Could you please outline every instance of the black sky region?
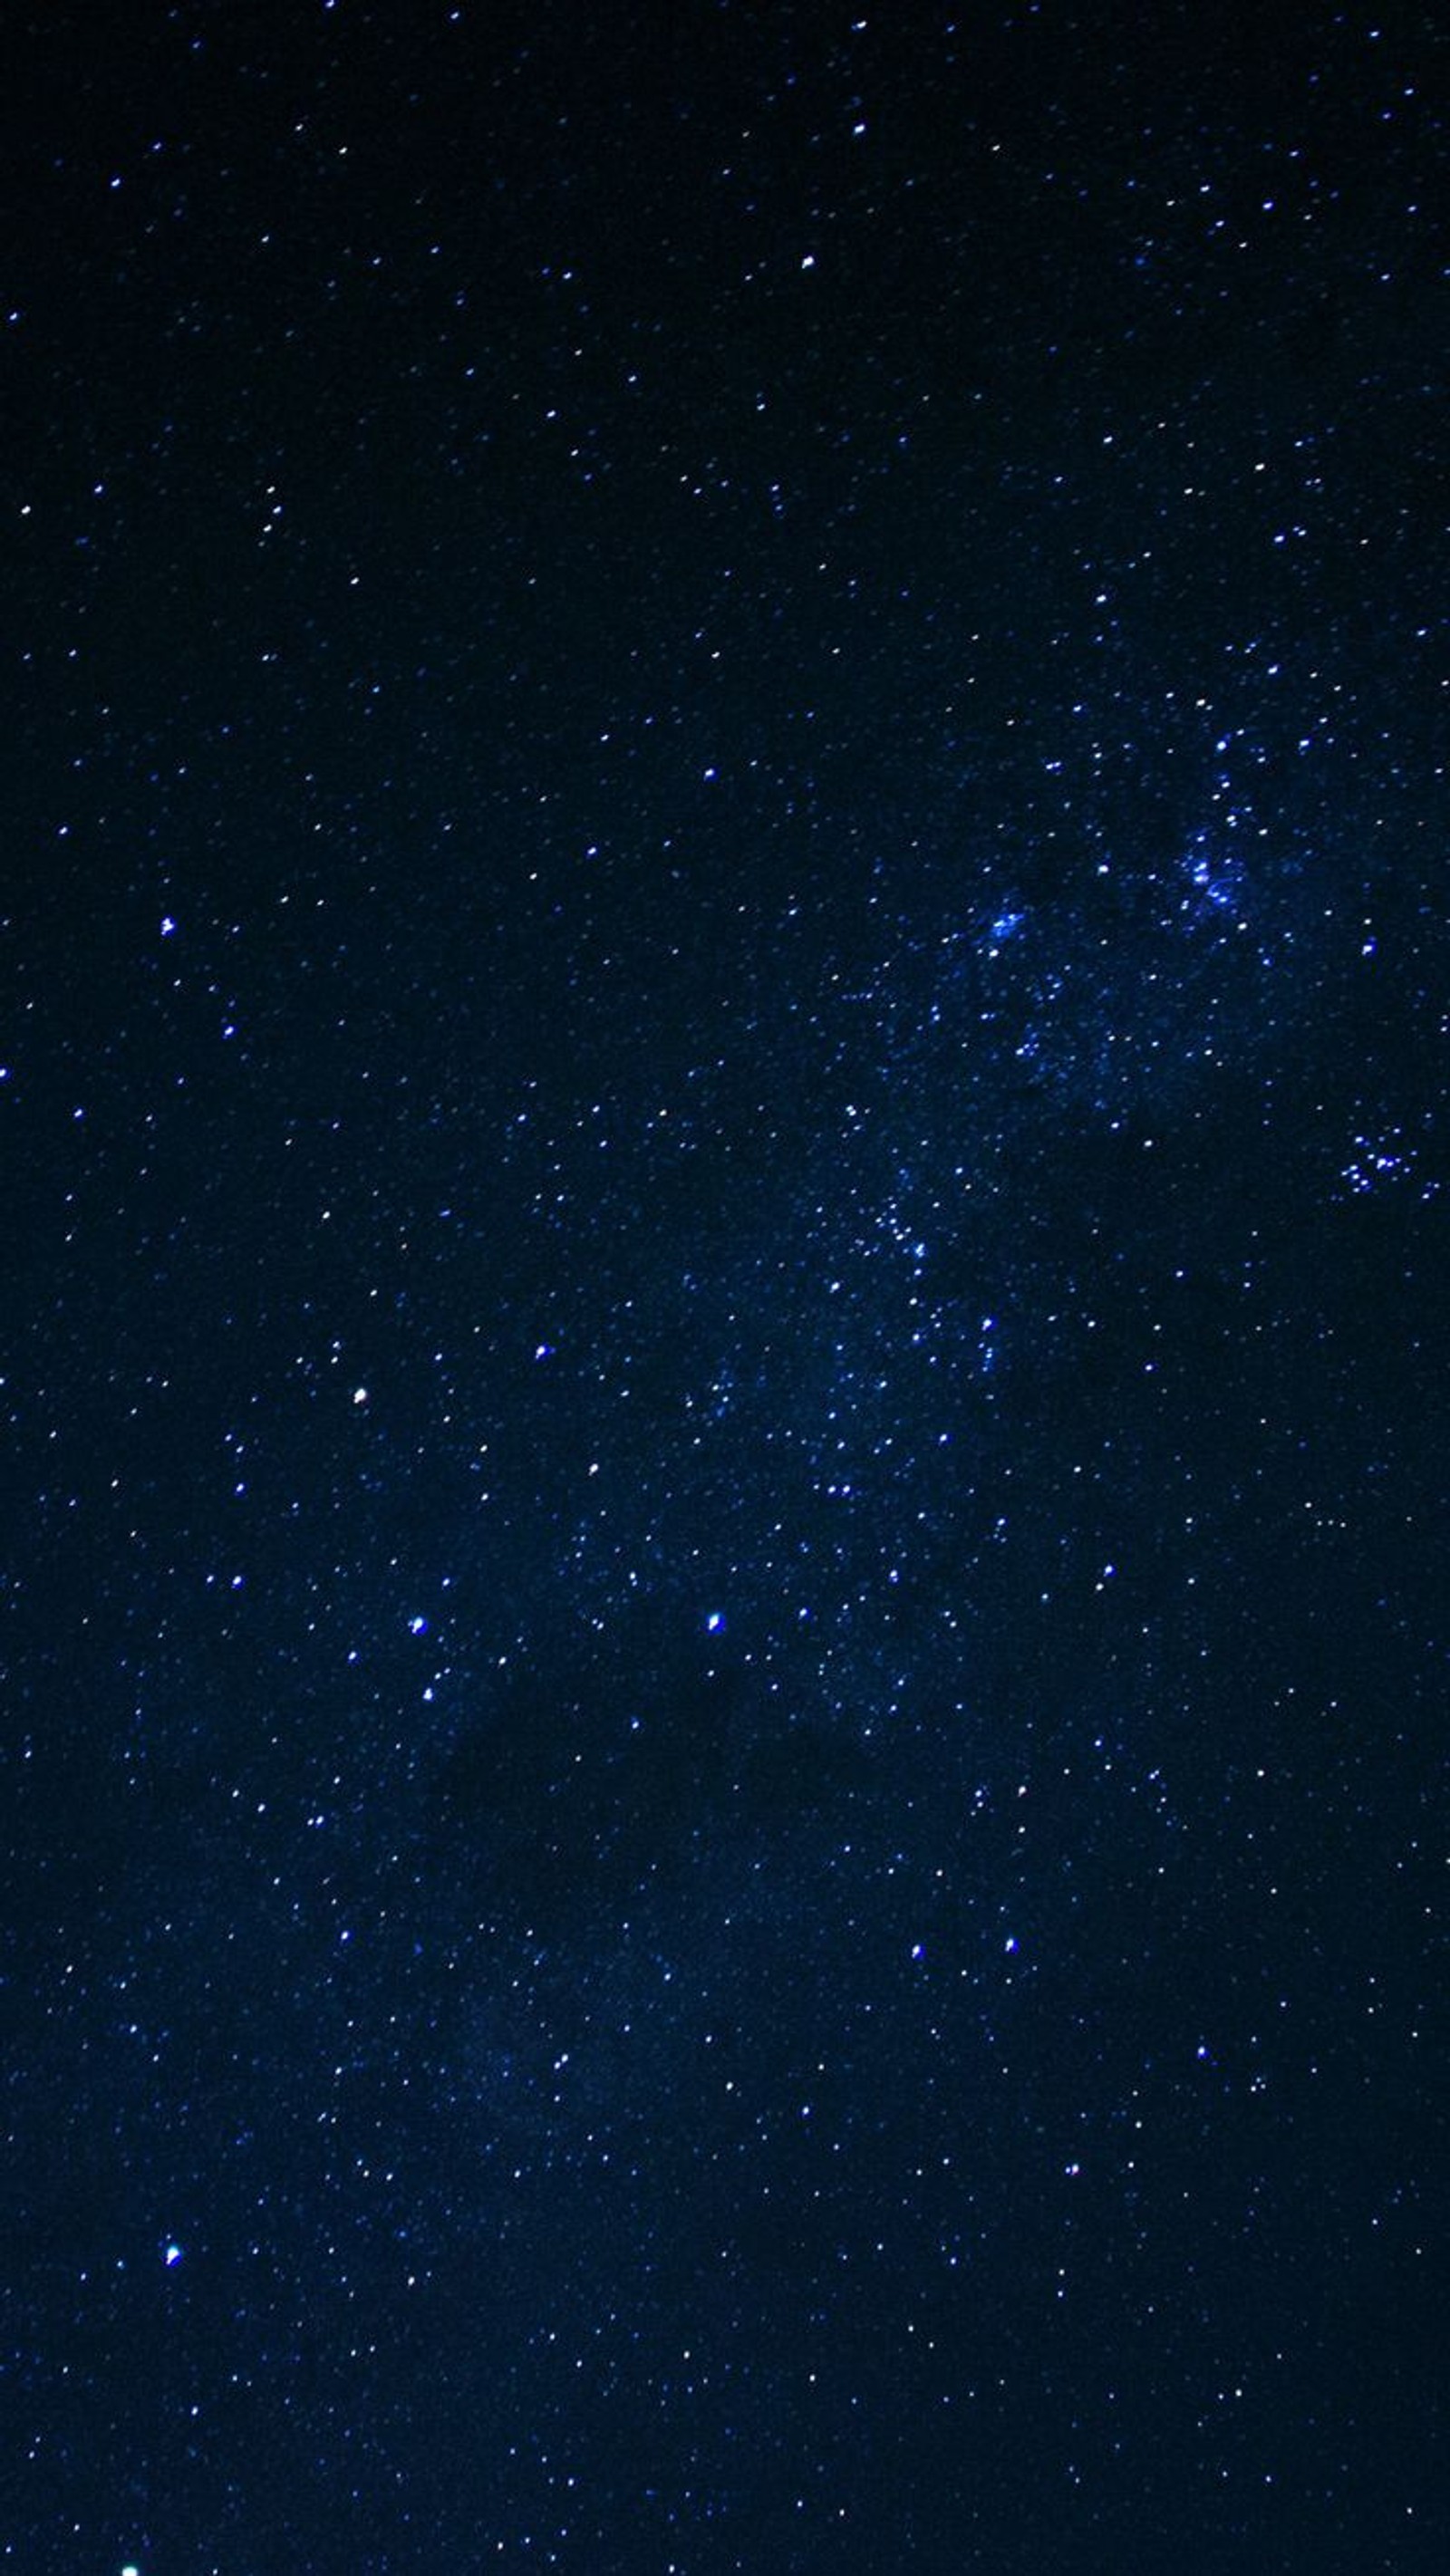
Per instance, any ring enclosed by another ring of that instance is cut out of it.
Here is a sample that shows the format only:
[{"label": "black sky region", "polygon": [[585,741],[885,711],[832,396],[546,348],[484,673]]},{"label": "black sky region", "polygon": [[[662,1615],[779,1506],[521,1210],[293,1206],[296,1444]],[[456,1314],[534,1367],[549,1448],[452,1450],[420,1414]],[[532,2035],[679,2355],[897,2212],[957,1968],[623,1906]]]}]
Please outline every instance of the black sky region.
[{"label": "black sky region", "polygon": [[1417,8],[645,0],[148,0],[109,13],[65,1],[8,14],[0,105],[0,652],[7,739],[0,832],[0,1831],[5,2039],[0,2565],[43,2576],[409,2576],[555,2567],[596,2576],[1411,2576],[1446,2564],[1443,2449],[1447,894],[1444,28]]}]

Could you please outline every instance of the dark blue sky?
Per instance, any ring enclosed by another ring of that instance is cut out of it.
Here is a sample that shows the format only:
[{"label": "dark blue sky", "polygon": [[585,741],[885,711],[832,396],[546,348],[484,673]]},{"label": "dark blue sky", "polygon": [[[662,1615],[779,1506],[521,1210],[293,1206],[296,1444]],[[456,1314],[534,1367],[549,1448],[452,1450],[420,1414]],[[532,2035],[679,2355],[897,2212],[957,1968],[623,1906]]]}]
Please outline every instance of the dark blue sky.
[{"label": "dark blue sky", "polygon": [[1444,2558],[1434,2285],[1442,2249],[1446,877],[1443,47],[1424,12],[686,5],[147,6],[107,33],[62,7],[11,31],[4,98],[0,652],[11,735],[0,858],[0,1620],[10,2397],[0,2539],[23,2576],[384,2576],[549,2566],[603,2576],[1415,2574]]}]

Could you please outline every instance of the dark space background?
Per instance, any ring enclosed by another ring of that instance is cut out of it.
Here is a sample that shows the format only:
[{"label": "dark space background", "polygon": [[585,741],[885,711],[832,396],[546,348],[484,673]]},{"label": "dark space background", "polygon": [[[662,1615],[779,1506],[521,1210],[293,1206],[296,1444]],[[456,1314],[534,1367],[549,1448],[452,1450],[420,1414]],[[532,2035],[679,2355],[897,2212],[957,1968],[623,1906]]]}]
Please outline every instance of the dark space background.
[{"label": "dark space background", "polygon": [[5,2038],[0,2562],[26,2576],[390,2576],[535,2567],[672,2576],[1148,2570],[1389,2576],[1443,2566],[1446,1211],[1444,54],[1429,9],[597,0],[79,7],[11,12],[0,95],[0,652],[7,737],[0,850],[0,1822]]}]

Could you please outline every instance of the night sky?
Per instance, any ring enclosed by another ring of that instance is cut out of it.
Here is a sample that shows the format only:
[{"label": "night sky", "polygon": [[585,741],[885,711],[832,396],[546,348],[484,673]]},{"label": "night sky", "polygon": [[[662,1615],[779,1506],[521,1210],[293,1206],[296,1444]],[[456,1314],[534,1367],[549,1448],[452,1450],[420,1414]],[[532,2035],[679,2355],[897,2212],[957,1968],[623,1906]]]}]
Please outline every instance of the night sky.
[{"label": "night sky", "polygon": [[552,2567],[588,2576],[1404,2576],[1446,2564],[1443,2458],[1447,1226],[1446,348],[1444,70],[1429,9],[845,0],[145,0],[111,11],[34,2],[7,21],[0,114],[0,652],[7,736],[0,843],[0,1909],[4,1987],[0,2561],[32,2576],[413,2576]]}]

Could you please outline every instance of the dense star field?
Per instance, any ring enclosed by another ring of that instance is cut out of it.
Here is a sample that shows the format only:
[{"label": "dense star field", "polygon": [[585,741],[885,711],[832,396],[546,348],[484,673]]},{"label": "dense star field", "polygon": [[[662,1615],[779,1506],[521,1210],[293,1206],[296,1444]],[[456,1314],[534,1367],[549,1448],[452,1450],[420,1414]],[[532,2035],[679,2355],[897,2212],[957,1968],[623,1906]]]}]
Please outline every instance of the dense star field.
[{"label": "dense star field", "polygon": [[71,1],[11,21],[0,120],[0,650],[9,738],[0,839],[0,1913],[6,2018],[0,2564],[40,2576],[405,2576],[551,2567],[590,2576],[1411,2576],[1443,2566],[1447,1214],[1445,51],[1428,10],[790,0],[178,0],[104,14]]}]

